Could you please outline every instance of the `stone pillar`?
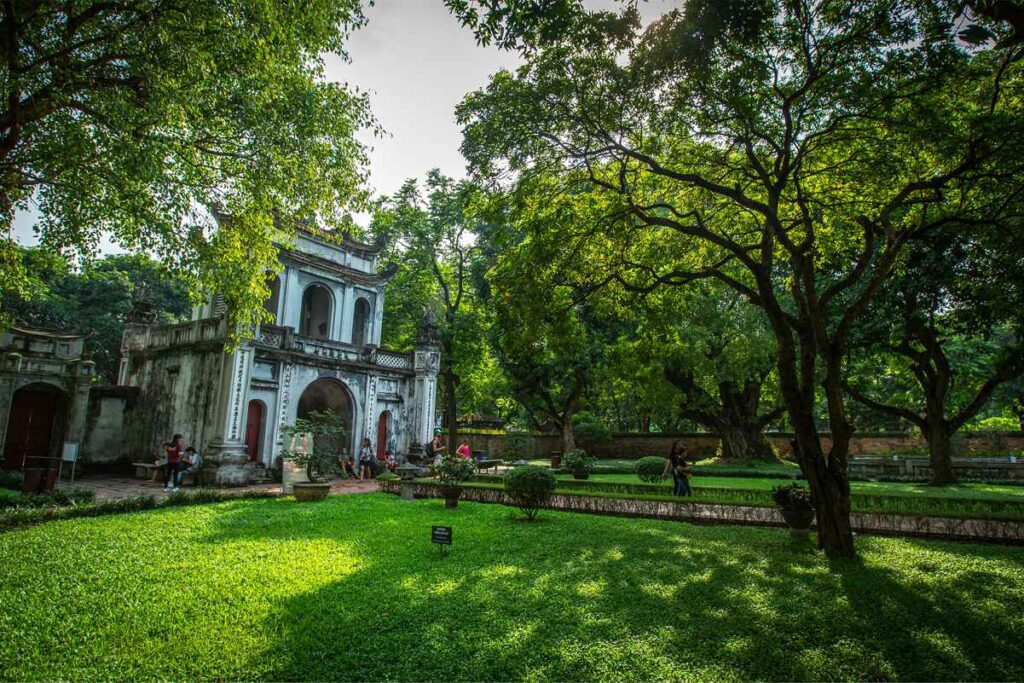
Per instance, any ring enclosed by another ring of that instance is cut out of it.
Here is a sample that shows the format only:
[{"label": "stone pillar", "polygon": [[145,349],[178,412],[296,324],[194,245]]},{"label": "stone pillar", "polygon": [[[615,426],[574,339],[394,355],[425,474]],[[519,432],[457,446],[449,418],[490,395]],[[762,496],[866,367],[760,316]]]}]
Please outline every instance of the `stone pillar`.
[{"label": "stone pillar", "polygon": [[86,425],[90,389],[92,385],[95,363],[90,360],[74,360],[69,365],[71,379],[69,386],[67,426],[63,441],[74,441],[79,443],[80,450],[84,440]]},{"label": "stone pillar", "polygon": [[380,346],[382,335],[384,304],[384,295],[385,289],[384,285],[379,285],[376,289],[376,296],[374,302],[374,308],[371,314],[370,331],[368,337],[369,341],[374,344]]},{"label": "stone pillar", "polygon": [[217,435],[207,449],[210,462],[217,464],[216,481],[218,485],[234,486],[247,484],[249,479],[248,458],[244,441],[244,427],[247,411],[245,399],[249,382],[253,348],[243,342],[238,348],[222,355],[219,382],[218,400],[213,417]]},{"label": "stone pillar", "polygon": [[432,334],[422,334],[415,347],[414,360],[414,369],[415,373],[414,386],[413,421],[410,438],[410,452],[421,449],[423,445],[432,440],[435,414],[435,405],[440,355],[436,337]]}]

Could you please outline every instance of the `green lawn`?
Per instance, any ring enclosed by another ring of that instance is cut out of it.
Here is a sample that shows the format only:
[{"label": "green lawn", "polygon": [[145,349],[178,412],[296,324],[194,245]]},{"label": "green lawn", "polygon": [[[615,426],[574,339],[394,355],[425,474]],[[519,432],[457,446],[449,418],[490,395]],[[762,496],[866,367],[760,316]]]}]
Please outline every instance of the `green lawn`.
[{"label": "green lawn", "polygon": [[[830,561],[807,546],[793,546],[783,530],[717,527],[544,512],[539,523],[524,523],[507,507],[464,503],[447,511],[437,499],[410,503],[379,494],[337,496],[313,505],[284,500],[252,500],[52,523],[0,535],[0,679],[384,679],[481,680],[954,679],[1021,680],[1024,674],[1024,549],[859,537],[860,560]],[[454,526],[454,546],[446,559],[428,542],[430,525],[440,522]]]}]

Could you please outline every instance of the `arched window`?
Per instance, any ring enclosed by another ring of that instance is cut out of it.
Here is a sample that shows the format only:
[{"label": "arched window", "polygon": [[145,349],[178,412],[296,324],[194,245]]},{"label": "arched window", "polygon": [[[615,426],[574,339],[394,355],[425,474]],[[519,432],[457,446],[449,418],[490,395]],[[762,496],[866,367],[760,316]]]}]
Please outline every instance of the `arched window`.
[{"label": "arched window", "polygon": [[321,285],[315,284],[307,287],[303,295],[301,316],[300,334],[314,338],[327,339],[330,335],[331,305],[331,296],[327,288]]},{"label": "arched window", "polygon": [[277,276],[272,276],[272,279],[268,279],[268,286],[270,290],[270,295],[264,303],[264,308],[274,317],[269,324],[277,325],[277,312],[280,294],[280,278]]},{"label": "arched window", "polygon": [[370,314],[370,306],[368,301],[361,297],[355,300],[352,333],[352,345],[361,346],[368,342],[368,333]]}]

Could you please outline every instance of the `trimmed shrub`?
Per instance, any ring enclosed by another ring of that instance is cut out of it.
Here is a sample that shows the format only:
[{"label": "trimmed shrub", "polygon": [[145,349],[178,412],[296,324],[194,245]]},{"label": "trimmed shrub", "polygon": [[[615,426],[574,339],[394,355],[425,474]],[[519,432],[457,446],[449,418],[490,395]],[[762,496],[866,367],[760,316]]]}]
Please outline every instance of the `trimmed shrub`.
[{"label": "trimmed shrub", "polygon": [[20,491],[23,486],[23,473],[10,471],[0,470],[0,488],[2,488]]},{"label": "trimmed shrub", "polygon": [[547,468],[529,465],[514,468],[504,476],[505,491],[509,498],[526,516],[529,521],[535,519],[538,510],[547,503],[556,487],[556,478]]},{"label": "trimmed shrub", "polygon": [[638,459],[635,469],[637,476],[643,481],[649,483],[654,483],[661,480],[667,460],[658,456],[649,456]]},{"label": "trimmed shrub", "polygon": [[571,472],[582,472],[589,473],[593,471],[597,464],[597,459],[589,455],[582,449],[575,449],[564,456],[562,463],[563,467]]},{"label": "trimmed shrub", "polygon": [[378,481],[394,481],[399,480],[402,478],[393,472],[386,470],[380,474],[375,477]]}]

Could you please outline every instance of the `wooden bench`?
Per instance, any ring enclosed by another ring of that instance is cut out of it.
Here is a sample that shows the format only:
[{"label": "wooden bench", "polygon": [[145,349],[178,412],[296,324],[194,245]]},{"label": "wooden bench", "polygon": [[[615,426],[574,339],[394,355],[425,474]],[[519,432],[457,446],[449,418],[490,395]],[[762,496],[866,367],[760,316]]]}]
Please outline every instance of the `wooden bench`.
[{"label": "wooden bench", "polygon": [[478,472],[490,468],[494,468],[496,474],[498,466],[502,465],[503,461],[499,459],[481,459],[476,462]]}]

